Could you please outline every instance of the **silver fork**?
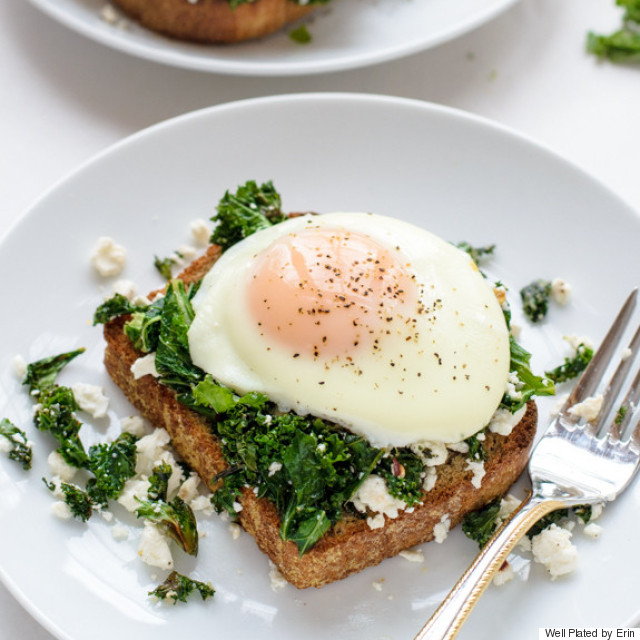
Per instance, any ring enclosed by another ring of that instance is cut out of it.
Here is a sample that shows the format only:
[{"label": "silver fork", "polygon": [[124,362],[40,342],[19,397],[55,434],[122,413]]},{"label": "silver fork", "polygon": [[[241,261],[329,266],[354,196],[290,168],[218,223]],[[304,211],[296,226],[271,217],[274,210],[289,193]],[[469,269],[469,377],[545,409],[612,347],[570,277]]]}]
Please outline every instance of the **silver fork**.
[{"label": "silver fork", "polygon": [[629,484],[638,470],[640,461],[640,422],[625,436],[640,395],[640,371],[631,383],[615,417],[609,418],[640,345],[640,327],[636,332],[603,393],[603,402],[597,417],[590,422],[586,422],[570,411],[571,407],[590,397],[601,384],[606,371],[614,360],[614,353],[629,323],[638,295],[637,288],[628,297],[594,357],[559,413],[534,449],[527,467],[533,486],[530,495],[503,525],[499,528],[414,640],[448,640],[455,637],[495,574],[501,567],[517,542],[540,518],[557,509],[613,501]]}]

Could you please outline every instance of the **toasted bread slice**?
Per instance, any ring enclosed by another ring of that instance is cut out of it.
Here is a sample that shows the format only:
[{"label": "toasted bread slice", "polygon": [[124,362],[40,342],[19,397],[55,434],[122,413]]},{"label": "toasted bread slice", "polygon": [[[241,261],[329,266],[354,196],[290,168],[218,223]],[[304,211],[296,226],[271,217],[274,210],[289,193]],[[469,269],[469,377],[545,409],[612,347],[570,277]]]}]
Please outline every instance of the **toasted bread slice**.
[{"label": "toasted bread slice", "polygon": [[[522,419],[507,437],[487,432],[484,447],[488,457],[484,465],[485,474],[478,489],[472,482],[473,474],[464,455],[450,452],[448,462],[437,467],[437,482],[425,495],[422,503],[392,519],[386,518],[384,527],[371,529],[364,519],[348,516],[336,525],[301,557],[294,542],[281,539],[279,533],[280,519],[273,504],[267,498],[258,498],[250,488],[246,488],[241,499],[242,509],[239,513],[239,521],[243,528],[254,536],[260,549],[270,557],[286,580],[299,588],[319,587],[364,569],[413,546],[433,539],[435,526],[446,516],[452,528],[461,521],[466,513],[477,509],[506,492],[525,468],[536,431],[537,411],[535,403],[531,400]],[[227,467],[218,439],[212,432],[206,419],[179,403],[174,393],[149,375],[134,380],[130,365],[143,354],[136,351],[122,330],[127,317],[118,317],[105,325],[106,348],[105,363],[108,372],[134,406],[156,426],[165,428],[169,432],[174,447],[212,490],[216,489],[213,478]],[[200,280],[220,255],[220,249],[213,244],[204,256],[193,262],[180,276],[186,283]]]},{"label": "toasted bread slice", "polygon": [[147,28],[178,39],[204,43],[231,43],[262,37],[272,33],[307,14],[317,5],[309,4],[299,4],[292,0],[257,0],[245,3],[232,9],[227,0],[199,0],[192,2],[185,0],[112,0],[113,3]]}]

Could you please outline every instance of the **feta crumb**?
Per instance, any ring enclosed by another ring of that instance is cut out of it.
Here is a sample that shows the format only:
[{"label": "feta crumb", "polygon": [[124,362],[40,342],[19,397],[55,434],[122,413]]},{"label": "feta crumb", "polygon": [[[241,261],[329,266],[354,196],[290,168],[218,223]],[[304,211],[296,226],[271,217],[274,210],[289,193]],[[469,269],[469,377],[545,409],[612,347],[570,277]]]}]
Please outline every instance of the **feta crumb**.
[{"label": "feta crumb", "polygon": [[197,219],[191,222],[190,227],[192,237],[196,245],[203,246],[207,245],[209,243],[209,239],[211,235],[211,228],[208,222],[203,219]]},{"label": "feta crumb", "polygon": [[490,422],[488,427],[490,431],[499,435],[506,436],[510,435],[513,429],[520,421],[526,412],[526,404],[513,414],[508,409],[502,408],[497,409]]},{"label": "feta crumb", "polygon": [[552,524],[532,538],[532,551],[534,560],[544,565],[549,572],[553,580],[562,575],[572,572],[577,567],[578,556],[577,549],[570,540],[572,533],[564,528]]},{"label": "feta crumb", "polygon": [[119,294],[125,297],[131,301],[135,295],[136,291],[136,285],[131,280],[121,279],[113,283],[112,290],[114,294]]},{"label": "feta crumb", "polygon": [[0,452],[5,453],[9,453],[13,450],[13,446],[10,440],[4,437],[0,437]]},{"label": "feta crumb", "polygon": [[91,262],[93,266],[100,275],[104,277],[116,276],[120,274],[124,267],[126,262],[126,250],[121,246],[116,244],[112,238],[104,236],[99,238],[91,254]]},{"label": "feta crumb", "polygon": [[561,305],[566,305],[571,297],[572,289],[571,284],[560,278],[554,278],[551,283],[551,296],[554,301]]},{"label": "feta crumb", "polygon": [[462,441],[457,443],[450,443],[446,445],[447,449],[456,452],[460,453],[465,454],[469,452],[469,446],[466,442]]},{"label": "feta crumb", "polygon": [[531,540],[528,536],[524,535],[519,541],[516,546],[521,550],[524,551],[530,552],[532,548],[532,545]]},{"label": "feta crumb", "polygon": [[371,530],[379,529],[384,527],[385,523],[385,516],[381,513],[375,514],[377,515],[367,517],[366,520],[367,524]]},{"label": "feta crumb", "polygon": [[596,503],[591,506],[591,516],[589,522],[592,522],[598,519],[601,515],[603,511],[604,507],[604,503]]},{"label": "feta crumb", "polygon": [[274,461],[269,465],[268,470],[268,477],[272,476],[276,473],[281,470],[283,466],[281,462]]},{"label": "feta crumb", "polygon": [[[375,474],[370,474],[365,480],[351,499],[356,509],[362,513],[370,511],[377,515],[373,519],[366,519],[371,529],[380,527],[380,519],[378,515],[385,515],[390,518],[397,518],[400,511],[404,510],[407,506],[405,502],[394,497],[389,492],[385,481],[382,477]],[[382,521],[384,524],[384,517]]]},{"label": "feta crumb", "polygon": [[426,467],[434,467],[446,463],[448,456],[448,452],[447,445],[441,442],[423,441],[408,446],[412,452],[418,456]]},{"label": "feta crumb", "polygon": [[131,366],[130,369],[133,375],[136,380],[146,375],[150,375],[156,378],[160,377],[155,365],[155,352],[152,352],[135,360]]},{"label": "feta crumb", "polygon": [[593,348],[593,344],[589,338],[572,334],[563,336],[563,339],[568,343],[571,348],[573,352],[576,352],[579,345],[582,344],[589,348]]},{"label": "feta crumb", "polygon": [[632,350],[631,349],[627,347],[621,353],[621,360],[624,361],[628,360],[633,354]]},{"label": "feta crumb", "polygon": [[447,538],[449,530],[451,525],[449,515],[445,514],[441,518],[440,522],[435,525],[433,530],[434,536],[434,540],[438,543],[442,543]]},{"label": "feta crumb", "polygon": [[21,355],[15,355],[12,361],[12,367],[15,374],[19,379],[20,381],[24,380],[27,373],[27,363]]},{"label": "feta crumb", "polygon": [[51,473],[58,479],[64,482],[71,482],[75,476],[77,471],[77,468],[67,463],[58,451],[54,450],[48,456],[47,460]]},{"label": "feta crumb", "polygon": [[151,566],[157,567],[161,569],[168,570],[173,568],[173,560],[168,541],[158,527],[148,521],[145,521],[143,530],[141,535],[138,553],[142,561]]},{"label": "feta crumb", "polygon": [[241,504],[237,501],[234,501],[232,506],[233,510],[237,513],[241,512],[243,508]]},{"label": "feta crumb", "polygon": [[372,583],[372,587],[377,591],[382,591],[383,587],[384,579],[379,579],[381,580],[373,581]]},{"label": "feta crumb", "polygon": [[196,257],[198,253],[196,249],[189,245],[182,245],[178,248],[177,252],[183,259],[188,260],[192,260]]},{"label": "feta crumb", "polygon": [[511,323],[510,328],[510,333],[516,340],[520,337],[522,330],[522,326],[518,324],[514,323]]},{"label": "feta crumb", "polygon": [[114,540],[119,541],[123,541],[129,539],[129,530],[127,527],[120,525],[114,525],[111,529],[111,533]]},{"label": "feta crumb", "polygon": [[197,497],[200,480],[197,473],[191,473],[189,477],[180,485],[177,495],[186,503],[190,503]]},{"label": "feta crumb", "polygon": [[148,434],[147,425],[144,419],[139,416],[129,416],[122,419],[120,425],[122,430],[140,438]]},{"label": "feta crumb", "polygon": [[96,418],[101,418],[106,416],[109,403],[109,399],[105,396],[102,388],[96,385],[85,383],[76,383],[71,387],[75,399],[81,409]]},{"label": "feta crumb", "polygon": [[584,527],[584,533],[589,537],[596,539],[600,537],[602,530],[602,526],[593,522],[591,522]]},{"label": "feta crumb", "polygon": [[481,461],[466,460],[466,466],[467,470],[471,470],[473,474],[471,480],[471,482],[474,487],[479,489],[481,486],[482,479],[486,473],[484,466],[484,461],[480,460]]},{"label": "feta crumb", "polygon": [[200,512],[206,515],[211,515],[213,512],[213,506],[211,503],[210,498],[204,495],[200,495],[191,500],[189,505],[193,511]]},{"label": "feta crumb", "polygon": [[494,575],[492,583],[496,586],[502,586],[510,581],[514,578],[515,574],[514,570],[512,566],[509,562],[505,562],[504,564]]},{"label": "feta crumb", "polygon": [[556,401],[550,411],[550,417],[554,417],[558,416],[561,410],[569,397],[569,393],[565,393],[558,396],[557,397]]},{"label": "feta crumb", "polygon": [[72,514],[70,508],[66,502],[62,501],[55,501],[51,506],[51,513],[58,518],[64,520],[68,520],[72,518]]},{"label": "feta crumb", "polygon": [[574,405],[567,410],[569,414],[578,418],[583,418],[589,422],[596,420],[601,410],[604,398],[602,394],[596,394],[595,396],[591,396],[587,398],[582,402]]},{"label": "feta crumb", "polygon": [[503,498],[501,499],[499,511],[498,515],[498,519],[502,521],[509,517],[521,504],[521,500],[520,500],[512,494],[508,494]]},{"label": "feta crumb", "polygon": [[233,522],[229,524],[229,531],[231,535],[234,540],[238,539],[241,533],[241,528],[239,524]]},{"label": "feta crumb", "polygon": [[286,580],[283,577],[273,562],[269,560],[269,574],[271,589],[274,591],[278,591],[284,588],[287,584]]},{"label": "feta crumb", "polygon": [[434,467],[428,467],[425,469],[425,473],[422,486],[425,491],[429,491],[434,488],[437,481],[437,469]]},{"label": "feta crumb", "polygon": [[424,562],[424,552],[420,549],[413,550],[405,550],[400,552],[399,555],[403,558],[411,562],[421,563]]},{"label": "feta crumb", "polygon": [[141,505],[136,498],[143,500],[147,499],[147,495],[150,485],[148,479],[144,478],[133,478],[126,481],[122,491],[116,502],[120,504],[128,511],[132,513]]}]

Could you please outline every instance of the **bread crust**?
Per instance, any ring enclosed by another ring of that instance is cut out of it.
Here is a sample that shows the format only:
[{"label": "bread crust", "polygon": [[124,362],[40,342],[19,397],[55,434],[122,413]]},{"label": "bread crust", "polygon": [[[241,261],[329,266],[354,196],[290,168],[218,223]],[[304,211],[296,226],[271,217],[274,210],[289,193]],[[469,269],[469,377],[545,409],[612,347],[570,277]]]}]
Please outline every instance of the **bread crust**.
[{"label": "bread crust", "polygon": [[231,9],[228,0],[198,0],[195,4],[185,0],[111,0],[115,5],[146,27],[152,30],[177,39],[203,43],[231,43],[263,37],[302,17],[311,11],[316,5],[301,5],[291,0],[256,0]]},{"label": "bread crust", "polygon": [[[472,483],[473,473],[467,466],[467,457],[452,452],[447,463],[437,467],[437,480],[435,486],[425,494],[422,503],[392,519],[386,518],[384,528],[371,529],[363,518],[348,517],[336,525],[301,557],[294,542],[282,540],[279,535],[280,519],[274,506],[267,498],[257,498],[252,489],[244,489],[240,502],[239,522],[255,539],[260,549],[269,556],[287,581],[299,588],[319,587],[362,570],[415,545],[434,540],[434,527],[446,516],[452,528],[460,522],[466,513],[477,509],[506,492],[525,468],[536,431],[537,411],[535,403],[530,401],[524,416],[507,437],[487,431],[484,447],[488,457],[484,465],[485,474],[478,489]],[[143,354],[137,352],[122,330],[127,317],[119,317],[107,323],[104,329],[106,343],[105,364],[108,373],[134,406],[154,425],[167,430],[177,451],[211,489],[216,490],[213,478],[227,467],[218,438],[212,432],[206,419],[178,402],[174,393],[149,375],[134,380],[131,370],[132,363]],[[192,263],[179,277],[187,283],[201,279],[220,255],[220,249],[213,244],[204,255]]]}]

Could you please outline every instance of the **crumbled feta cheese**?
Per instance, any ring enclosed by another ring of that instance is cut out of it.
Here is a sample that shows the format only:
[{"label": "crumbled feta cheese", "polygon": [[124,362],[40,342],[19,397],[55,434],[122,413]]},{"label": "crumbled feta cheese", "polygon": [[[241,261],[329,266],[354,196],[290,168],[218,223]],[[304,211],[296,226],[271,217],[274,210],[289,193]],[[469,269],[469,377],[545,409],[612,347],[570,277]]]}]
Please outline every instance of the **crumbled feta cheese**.
[{"label": "crumbled feta cheese", "polygon": [[229,531],[231,535],[234,540],[238,539],[241,533],[241,528],[239,524],[233,522],[229,524]]},{"label": "crumbled feta cheese", "polygon": [[102,388],[96,385],[85,383],[76,383],[71,387],[75,399],[81,409],[96,418],[101,418],[106,416],[109,403],[109,399],[105,396]]},{"label": "crumbled feta cheese", "polygon": [[208,244],[211,233],[211,228],[208,222],[203,219],[197,219],[192,221],[190,225],[191,234],[194,241],[198,246],[204,246]]},{"label": "crumbled feta cheese", "polygon": [[565,393],[557,396],[556,401],[550,411],[550,417],[556,417],[560,412],[569,397],[569,393]]},{"label": "crumbled feta cheese", "polygon": [[424,552],[420,549],[413,550],[405,550],[400,552],[399,555],[403,558],[411,562],[421,563],[424,562]]},{"label": "crumbled feta cheese", "polygon": [[76,474],[77,468],[67,463],[58,451],[54,450],[48,456],[47,460],[51,473],[58,479],[64,482],[71,482]]},{"label": "crumbled feta cheese", "polygon": [[382,580],[374,581],[372,583],[372,587],[377,591],[382,591],[383,587],[384,579],[380,579]]},{"label": "crumbled feta cheese", "polygon": [[[375,514],[385,515],[392,519],[398,517],[399,512],[406,508],[406,503],[392,496],[389,492],[385,481],[382,477],[375,474],[371,474],[365,480],[354,495],[351,500],[357,510],[363,513],[369,511]],[[379,525],[380,518],[374,519],[368,518],[367,521],[371,528],[377,528]]]},{"label": "crumbled feta cheese", "polygon": [[13,446],[10,440],[4,437],[0,437],[0,452],[5,453],[9,453],[13,450]]},{"label": "crumbled feta cheese", "polygon": [[561,278],[554,278],[551,283],[551,295],[553,300],[559,304],[566,305],[571,297],[572,288],[570,284]]},{"label": "crumbled feta cheese", "polygon": [[211,503],[210,498],[204,495],[200,495],[191,500],[189,505],[194,512],[201,512],[205,515],[211,515],[213,512],[213,506]]},{"label": "crumbled feta cheese", "polygon": [[590,522],[597,520],[601,515],[603,511],[604,507],[604,503],[596,503],[591,506],[591,515],[589,521]]},{"label": "crumbled feta cheese", "polygon": [[521,502],[519,499],[512,494],[508,494],[503,498],[501,499],[499,512],[498,515],[498,519],[503,522],[506,519],[520,506]]},{"label": "crumbled feta cheese", "polygon": [[410,445],[411,451],[418,456],[426,467],[434,467],[446,463],[448,456],[448,451],[447,446],[443,443],[439,442],[423,441]]},{"label": "crumbled feta cheese", "polygon": [[515,323],[511,323],[510,328],[510,333],[513,338],[517,340],[520,336],[522,331],[522,329],[521,325]]},{"label": "crumbled feta cheese", "polygon": [[168,432],[164,429],[155,429],[147,436],[145,436],[136,442],[136,449],[138,453],[136,460],[136,473],[150,476],[161,457],[167,450],[170,439]]},{"label": "crumbled feta cheese", "polygon": [[146,520],[140,539],[138,554],[143,562],[151,566],[157,567],[161,569],[168,570],[173,568],[173,560],[170,547],[169,542],[157,526]]},{"label": "crumbled feta cheese", "polygon": [[237,501],[234,501],[232,506],[234,511],[237,513],[241,512],[243,508],[241,504]]},{"label": "crumbled feta cheese", "polygon": [[509,562],[505,562],[501,568],[494,575],[492,583],[496,586],[502,586],[510,581],[514,578],[515,574],[514,570],[512,566]]},{"label": "crumbled feta cheese", "polygon": [[462,441],[457,443],[450,443],[446,445],[447,449],[456,452],[460,453],[465,454],[469,452],[469,446],[466,442]]},{"label": "crumbled feta cheese", "polygon": [[114,525],[111,529],[111,533],[114,540],[121,541],[127,540],[129,537],[129,530],[127,527],[120,525]]},{"label": "crumbled feta cheese", "polygon": [[449,530],[451,525],[449,516],[446,514],[441,517],[440,522],[435,525],[433,530],[434,536],[434,540],[438,543],[442,543],[447,538]]},{"label": "crumbled feta cheese", "polygon": [[563,339],[568,343],[571,348],[573,352],[576,352],[579,345],[583,343],[586,347],[593,348],[593,344],[589,338],[583,336],[579,336],[572,334],[563,336]]},{"label": "crumbled feta cheese", "polygon": [[126,262],[126,250],[121,246],[116,244],[112,238],[103,236],[99,238],[91,254],[91,262],[93,266],[100,275],[104,277],[116,276],[120,274],[124,267]]},{"label": "crumbled feta cheese", "polygon": [[13,357],[12,363],[13,371],[20,381],[24,380],[27,373],[27,363],[21,355],[17,355]]},{"label": "crumbled feta cheese", "polygon": [[127,299],[132,300],[136,292],[136,285],[131,280],[121,279],[113,283],[112,289],[114,294],[119,294],[127,298]]},{"label": "crumbled feta cheese", "polygon": [[526,404],[513,414],[508,409],[502,408],[497,409],[490,422],[488,427],[490,431],[499,435],[506,436],[510,435],[513,429],[521,420],[526,412]]},{"label": "crumbled feta cheese", "polygon": [[628,360],[633,354],[632,350],[631,349],[627,347],[621,353],[621,360],[624,361]]},{"label": "crumbled feta cheese", "polygon": [[197,250],[193,247],[189,245],[181,245],[177,252],[185,260],[190,260],[194,259],[197,255]]},{"label": "crumbled feta cheese", "polygon": [[371,530],[379,529],[384,527],[385,523],[385,516],[381,513],[375,514],[377,515],[367,517],[366,520],[367,524]]},{"label": "crumbled feta cheese", "polygon": [[519,400],[522,396],[522,392],[518,390],[522,387],[522,383],[518,376],[516,372],[510,372],[508,378],[506,385],[505,391],[506,395],[507,395],[515,400]]},{"label": "crumbled feta cheese", "polygon": [[131,372],[136,380],[146,375],[150,375],[156,378],[160,377],[155,365],[155,352],[152,352],[135,360],[130,368]]},{"label": "crumbled feta cheese", "polygon": [[67,503],[63,501],[55,501],[51,506],[51,513],[58,518],[64,520],[68,520],[72,518],[72,513]]},{"label": "crumbled feta cheese", "polygon": [[481,461],[466,460],[466,466],[467,470],[471,470],[473,475],[472,474],[471,482],[474,487],[479,489],[481,486],[482,479],[486,473],[484,466],[484,461],[480,460]]},{"label": "crumbled feta cheese", "polygon": [[532,551],[534,560],[544,565],[553,579],[571,572],[576,568],[578,559],[577,549],[570,540],[572,535],[570,531],[555,524],[551,525],[532,538]]},{"label": "crumbled feta cheese", "polygon": [[139,500],[146,500],[150,484],[147,478],[133,478],[126,481],[122,491],[116,502],[120,504],[128,511],[133,513],[140,505]]},{"label": "crumbled feta cheese", "polygon": [[140,438],[148,434],[147,423],[141,416],[129,416],[121,419],[120,425],[122,430]]},{"label": "crumbled feta cheese", "polygon": [[594,396],[590,396],[583,401],[572,406],[568,410],[569,414],[578,418],[584,418],[585,420],[590,422],[596,420],[600,412],[604,399],[602,394],[597,394]]},{"label": "crumbled feta cheese", "polygon": [[271,588],[274,592],[282,589],[287,585],[286,581],[277,569],[276,565],[269,561],[269,575]]},{"label": "crumbled feta cheese", "polygon": [[187,503],[190,503],[197,497],[200,480],[197,473],[193,473],[180,485],[177,496]]},{"label": "crumbled feta cheese", "polygon": [[281,470],[283,466],[281,462],[274,461],[269,465],[268,470],[268,476],[272,476],[276,473]]},{"label": "crumbled feta cheese", "polygon": [[422,486],[425,491],[429,491],[434,488],[437,480],[437,469],[434,467],[428,467],[425,469],[425,473]]},{"label": "crumbled feta cheese", "polygon": [[602,526],[593,522],[591,522],[584,527],[584,533],[589,537],[596,539],[600,537],[602,530]]}]

